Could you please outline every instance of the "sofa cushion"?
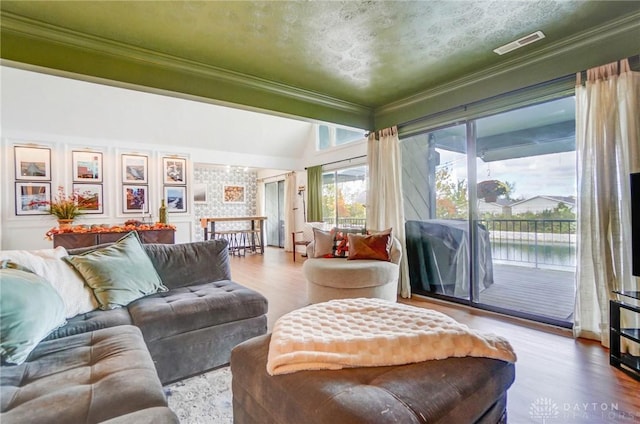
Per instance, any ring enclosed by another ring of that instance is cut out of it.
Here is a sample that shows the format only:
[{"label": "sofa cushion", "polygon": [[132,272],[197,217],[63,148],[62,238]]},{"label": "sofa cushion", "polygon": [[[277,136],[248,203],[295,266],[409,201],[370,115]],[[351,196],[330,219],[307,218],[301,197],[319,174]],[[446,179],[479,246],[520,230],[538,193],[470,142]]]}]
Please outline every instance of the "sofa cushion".
[{"label": "sofa cushion", "polygon": [[200,242],[185,243],[172,245],[166,244],[144,244],[143,247],[162,280],[163,284],[169,288],[174,288],[207,283],[219,280],[231,280],[230,266],[228,258],[228,243],[220,239]]},{"label": "sofa cushion", "polygon": [[6,268],[0,270],[0,356],[3,363],[19,364],[23,362],[40,341],[44,338],[53,330],[65,322],[65,309],[63,300],[52,286],[40,276],[23,270]]},{"label": "sofa cushion", "polygon": [[254,291],[228,280],[223,280],[209,283],[179,288],[145,297],[131,303],[128,308],[134,324],[140,327],[145,337],[148,342],[195,330],[264,315],[267,310],[267,301],[263,296]]},{"label": "sofa cushion", "polygon": [[154,366],[139,330],[133,326],[119,326],[40,343],[25,363],[11,367],[3,367],[0,378],[1,386],[0,407],[2,423],[49,423],[53,421],[64,423],[97,423],[149,408],[164,408],[166,421],[158,422],[178,422],[174,415],[168,410],[165,396]]},{"label": "sofa cushion", "polygon": [[120,325],[131,325],[132,321],[127,308],[120,308],[111,310],[96,310],[83,314],[78,315],[68,320],[66,324],[52,331],[44,340],[50,340],[65,337]]},{"label": "sofa cushion", "polygon": [[68,256],[64,258],[75,267],[85,280],[88,286],[92,288],[101,308],[105,310],[128,305],[131,301],[156,292],[160,290],[164,291],[168,290],[162,283],[152,263],[142,247],[136,232],[130,232],[115,243],[107,247],[94,250],[80,255]]},{"label": "sofa cushion", "polygon": [[0,251],[0,259],[7,259],[46,279],[56,290],[62,298],[65,304],[65,317],[69,318],[96,309],[99,305],[90,288],[86,286],[84,280],[71,265],[62,259],[68,254],[64,247],[59,246],[54,249],[28,250],[10,250]]},{"label": "sofa cushion", "polygon": [[386,284],[391,281],[397,280],[399,271],[399,267],[395,263],[376,260],[360,260],[350,261],[346,259],[334,259],[330,260],[321,258],[315,259],[309,258],[303,265],[303,272],[305,277],[308,281],[321,286],[326,286],[338,288],[347,288],[351,289],[355,288],[372,287]]}]

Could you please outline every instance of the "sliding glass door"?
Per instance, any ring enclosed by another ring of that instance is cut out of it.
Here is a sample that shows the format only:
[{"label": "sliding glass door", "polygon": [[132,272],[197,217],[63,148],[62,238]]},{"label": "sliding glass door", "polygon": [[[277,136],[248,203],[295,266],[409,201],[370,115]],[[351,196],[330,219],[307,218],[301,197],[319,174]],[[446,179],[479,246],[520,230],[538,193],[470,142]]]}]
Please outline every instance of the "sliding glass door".
[{"label": "sliding glass door", "polygon": [[266,224],[266,244],[269,246],[284,247],[284,181],[278,181],[265,184],[265,213],[267,217]]},{"label": "sliding glass door", "polygon": [[539,317],[544,321],[572,322],[575,293],[576,216],[575,97],[568,97],[476,120],[477,134],[476,178],[477,182],[477,216],[479,224],[489,233],[493,266],[492,284],[479,292],[478,303]]},{"label": "sliding glass door", "polygon": [[468,234],[469,224],[467,155],[467,127],[463,124],[439,129],[407,139],[402,141],[403,171],[403,183],[407,240],[407,253],[410,266],[410,277],[413,291],[466,299],[469,297],[470,269],[470,247]]},{"label": "sliding glass door", "polygon": [[403,139],[403,180],[410,278],[413,292],[436,297],[443,297],[485,308],[565,326],[571,325],[574,297],[576,229],[575,212],[575,128],[574,97],[568,97],[469,121]]}]

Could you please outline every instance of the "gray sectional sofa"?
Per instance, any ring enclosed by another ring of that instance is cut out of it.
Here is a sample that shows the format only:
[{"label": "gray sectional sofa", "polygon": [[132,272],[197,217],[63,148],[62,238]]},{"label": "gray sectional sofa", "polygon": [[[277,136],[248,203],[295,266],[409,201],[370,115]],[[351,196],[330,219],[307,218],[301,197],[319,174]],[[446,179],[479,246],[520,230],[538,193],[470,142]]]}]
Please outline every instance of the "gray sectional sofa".
[{"label": "gray sectional sofa", "polygon": [[[25,362],[19,365],[3,365],[0,371],[0,420],[3,424],[56,422],[63,423],[154,423],[177,422],[177,418],[167,406],[162,385],[229,363],[231,349],[240,342],[265,333],[267,329],[267,301],[262,295],[231,281],[227,244],[222,240],[170,245],[142,245],[167,290],[139,298],[121,309],[96,310],[68,319],[66,324],[54,331],[31,352]],[[88,249],[69,250],[72,256],[85,253]]]}]

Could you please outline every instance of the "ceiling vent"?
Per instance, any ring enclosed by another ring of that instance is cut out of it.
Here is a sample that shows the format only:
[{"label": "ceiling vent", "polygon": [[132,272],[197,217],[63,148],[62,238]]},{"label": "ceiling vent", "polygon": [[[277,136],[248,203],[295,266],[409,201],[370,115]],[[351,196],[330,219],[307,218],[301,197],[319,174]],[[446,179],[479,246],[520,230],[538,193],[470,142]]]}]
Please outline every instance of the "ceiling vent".
[{"label": "ceiling vent", "polygon": [[545,36],[542,31],[537,31],[533,33],[514,41],[499,47],[493,50],[493,51],[499,55],[503,55],[504,54],[512,51],[524,46],[540,40],[546,37]]}]

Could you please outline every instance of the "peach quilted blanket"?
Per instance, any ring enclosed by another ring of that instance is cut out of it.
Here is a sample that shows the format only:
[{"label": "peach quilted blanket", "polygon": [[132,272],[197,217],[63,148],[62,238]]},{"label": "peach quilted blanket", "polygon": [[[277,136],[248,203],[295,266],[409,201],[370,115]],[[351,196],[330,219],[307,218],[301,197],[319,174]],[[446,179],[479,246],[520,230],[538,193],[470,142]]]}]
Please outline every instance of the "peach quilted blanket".
[{"label": "peach quilted blanket", "polygon": [[492,358],[510,362],[516,362],[516,354],[508,341],[500,336],[475,331],[439,312],[378,299],[360,298],[335,300],[305,307],[282,316],[275,324],[268,352],[267,370],[270,375],[286,374],[302,370],[338,369],[352,367],[397,365],[451,357],[475,356]]}]

